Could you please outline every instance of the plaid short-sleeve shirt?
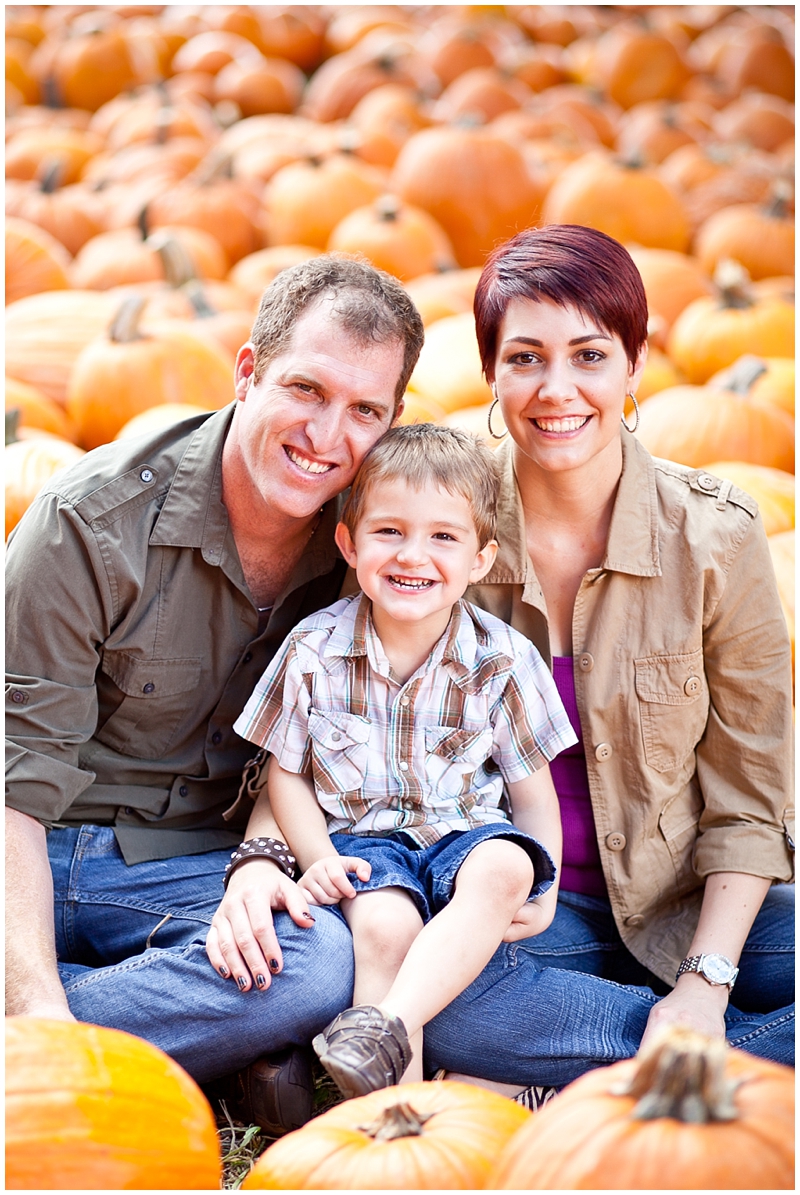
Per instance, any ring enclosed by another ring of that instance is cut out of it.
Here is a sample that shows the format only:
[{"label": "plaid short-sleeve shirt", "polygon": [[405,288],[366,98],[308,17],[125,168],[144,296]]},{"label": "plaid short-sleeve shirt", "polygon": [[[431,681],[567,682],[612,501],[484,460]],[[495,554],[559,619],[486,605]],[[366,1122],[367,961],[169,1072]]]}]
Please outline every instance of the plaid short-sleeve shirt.
[{"label": "plaid short-sleeve shirt", "polygon": [[394,674],[372,625],[370,600],[357,593],[303,620],[290,634],[257,685],[235,727],[237,733],[271,752],[286,771],[312,775],[319,803],[328,815],[330,832],[361,833],[404,831],[424,847],[448,833],[508,819],[504,806],[504,782],[514,782],[532,773],[576,740],[550,674],[531,642],[500,620],[461,600],[455,605],[447,628],[425,663],[403,684]]}]

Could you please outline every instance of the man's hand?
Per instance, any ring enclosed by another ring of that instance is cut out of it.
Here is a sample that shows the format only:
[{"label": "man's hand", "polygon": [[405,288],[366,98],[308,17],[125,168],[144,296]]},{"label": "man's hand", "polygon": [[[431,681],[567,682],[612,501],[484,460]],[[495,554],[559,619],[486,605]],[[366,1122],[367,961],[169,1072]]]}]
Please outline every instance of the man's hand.
[{"label": "man's hand", "polygon": [[356,857],[341,856],[337,854],[319,859],[308,868],[297,885],[307,897],[310,904],[318,905],[337,904],[342,898],[354,898],[358,893],[348,878],[348,873],[353,873],[362,881],[370,880],[371,866],[366,860]]},{"label": "man's hand", "polygon": [[649,1015],[646,1029],[642,1039],[642,1045],[664,1027],[671,1024],[686,1025],[712,1038],[725,1038],[724,1015],[729,995],[727,987],[710,985],[702,977],[695,974],[685,974],[678,982],[675,989],[655,1005]]},{"label": "man's hand", "polygon": [[271,982],[271,975],[277,975],[282,970],[282,955],[274,928],[271,910],[287,911],[297,925],[303,928],[311,928],[314,922],[306,900],[296,884],[268,859],[254,858],[239,866],[231,877],[225,895],[214,916],[206,940],[208,959],[223,978],[232,977],[242,991],[250,990],[253,980],[258,991],[267,991]]}]

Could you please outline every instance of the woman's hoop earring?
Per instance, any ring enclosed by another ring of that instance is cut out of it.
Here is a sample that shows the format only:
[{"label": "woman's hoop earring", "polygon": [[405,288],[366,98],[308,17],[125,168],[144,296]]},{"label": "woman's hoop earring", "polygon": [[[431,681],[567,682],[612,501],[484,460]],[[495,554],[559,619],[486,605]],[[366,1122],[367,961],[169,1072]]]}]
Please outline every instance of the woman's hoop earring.
[{"label": "woman's hoop earring", "polygon": [[624,427],[632,434],[637,430],[640,417],[640,409],[636,398],[634,394],[631,393],[625,396],[632,400],[635,411],[635,422],[633,427],[629,426],[626,420],[624,412],[621,416],[621,421]]},{"label": "woman's hoop earring", "polygon": [[494,432],[492,426],[492,416],[495,406],[499,403],[499,398],[494,398],[489,410],[487,422],[488,424],[488,429],[491,437],[497,440],[501,440],[508,434],[508,430],[499,435]]}]

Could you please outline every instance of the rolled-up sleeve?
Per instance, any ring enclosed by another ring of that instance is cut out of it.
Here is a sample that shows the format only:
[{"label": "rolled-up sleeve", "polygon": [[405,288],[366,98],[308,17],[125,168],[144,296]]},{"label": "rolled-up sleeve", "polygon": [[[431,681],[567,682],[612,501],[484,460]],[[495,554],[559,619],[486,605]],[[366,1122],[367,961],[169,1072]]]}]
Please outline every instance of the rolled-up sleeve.
[{"label": "rolled-up sleeve", "polygon": [[726,583],[707,623],[704,636],[704,658],[711,702],[706,729],[696,751],[698,779],[704,802],[693,859],[698,876],[724,871],[742,872],[785,882],[793,877],[793,796],[791,650],[761,517],[753,520],[732,555]]},{"label": "rolled-up sleeve", "polygon": [[9,539],[6,563],[6,733],[7,737],[6,804],[45,822],[57,820],[94,779],[94,773],[79,766],[79,750],[94,734],[99,713],[95,679],[99,663],[99,650],[113,619],[113,591],[103,558],[92,531],[68,503],[54,494],[42,495],[24,517]]}]

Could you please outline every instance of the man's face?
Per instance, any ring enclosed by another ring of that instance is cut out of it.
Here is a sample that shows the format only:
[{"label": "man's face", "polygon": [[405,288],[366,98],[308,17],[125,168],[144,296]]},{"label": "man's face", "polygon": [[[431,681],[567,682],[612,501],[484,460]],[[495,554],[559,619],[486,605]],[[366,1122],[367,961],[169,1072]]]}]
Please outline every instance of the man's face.
[{"label": "man's face", "polygon": [[265,506],[272,517],[306,520],[351,483],[366,452],[384,434],[394,419],[395,391],[404,360],[402,341],[362,344],[345,330],[332,313],[330,300],[323,300],[298,318],[291,341],[279,355],[268,362],[258,383],[253,382],[253,355],[249,345],[239,351],[236,368],[236,392],[239,402],[229,440],[231,470],[226,463],[225,485],[246,486],[255,510]]}]

